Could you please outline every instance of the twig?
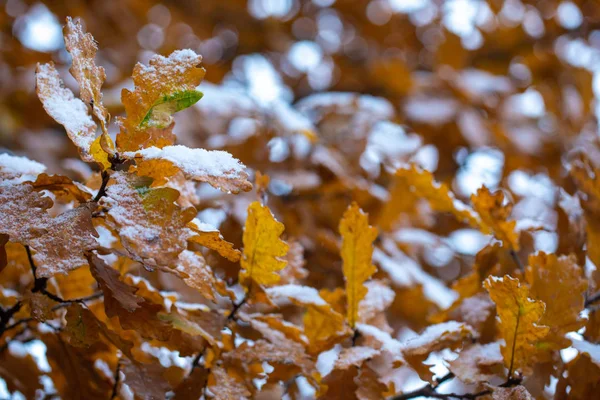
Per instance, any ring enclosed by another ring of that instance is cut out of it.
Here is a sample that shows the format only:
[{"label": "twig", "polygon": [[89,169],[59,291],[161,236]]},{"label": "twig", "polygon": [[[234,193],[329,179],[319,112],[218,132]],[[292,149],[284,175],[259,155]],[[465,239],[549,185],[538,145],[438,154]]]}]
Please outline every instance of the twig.
[{"label": "twig", "polygon": [[[88,301],[94,300],[103,296],[103,292],[98,292],[86,297],[77,299],[69,300],[65,300],[61,303],[53,307],[51,310],[54,311],[64,308],[75,302],[83,304]],[[28,317],[16,321],[10,325],[6,325],[2,328],[1,322],[0,325],[0,336],[4,333],[17,327],[22,324],[34,321],[34,318]],[[19,307],[20,309],[20,301],[19,303]],[[6,321],[10,320],[10,318]]]},{"label": "twig", "polygon": [[227,320],[228,322],[233,320],[235,318],[238,311],[246,302],[247,302],[248,298],[247,296],[238,303],[239,304],[234,303],[233,307],[230,313],[227,318]]},{"label": "twig", "polygon": [[[447,400],[453,399],[464,400],[474,400],[478,398],[492,393],[492,390],[488,389],[475,393],[458,394],[456,393],[437,393],[436,390],[442,383],[455,377],[453,373],[450,372],[439,379],[437,379],[435,385],[430,383],[423,387],[415,390],[392,397],[388,400],[407,400],[422,397],[426,397]],[[499,387],[511,387],[521,383],[521,379],[514,378],[510,378],[503,384]]]},{"label": "twig", "polygon": [[118,394],[118,388],[120,381],[121,360],[122,359],[119,359],[117,365],[114,377],[114,383],[111,396],[111,400],[116,398]]},{"label": "twig", "polygon": [[102,182],[100,187],[96,195],[92,200],[92,202],[98,202],[102,197],[106,195],[106,187],[110,178],[110,176],[107,171],[102,171],[101,175],[102,179]]},{"label": "twig", "polygon": [[591,305],[596,302],[600,300],[600,291],[598,291],[598,292],[586,298],[584,304],[585,308],[589,307]]},{"label": "twig", "polygon": [[509,252],[515,263],[518,267],[520,271],[524,272],[524,267],[519,258],[518,257],[517,252],[516,254],[515,250],[511,249]]}]

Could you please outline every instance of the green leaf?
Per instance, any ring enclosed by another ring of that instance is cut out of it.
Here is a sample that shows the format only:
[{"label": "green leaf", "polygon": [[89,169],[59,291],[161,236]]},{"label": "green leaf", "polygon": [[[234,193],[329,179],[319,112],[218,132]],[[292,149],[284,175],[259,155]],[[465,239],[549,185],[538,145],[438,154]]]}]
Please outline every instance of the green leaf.
[{"label": "green leaf", "polygon": [[170,95],[166,95],[162,97],[156,102],[152,106],[140,124],[141,127],[146,127],[150,126],[159,128],[163,128],[169,125],[172,120],[171,116],[175,113],[191,106],[201,99],[203,97],[203,93],[197,90],[190,90],[175,93]]}]

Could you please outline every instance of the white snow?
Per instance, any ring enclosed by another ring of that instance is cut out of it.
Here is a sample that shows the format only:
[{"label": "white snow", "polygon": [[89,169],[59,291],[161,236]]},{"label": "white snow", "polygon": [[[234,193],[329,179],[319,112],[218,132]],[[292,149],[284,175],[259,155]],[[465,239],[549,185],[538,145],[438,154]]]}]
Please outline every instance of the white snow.
[{"label": "white snow", "polygon": [[584,340],[576,340],[572,339],[573,347],[580,352],[588,354],[593,362],[600,367],[600,344],[594,344]]},{"label": "white snow", "polygon": [[69,89],[64,87],[58,73],[52,64],[40,64],[36,74],[36,80],[40,98],[46,111],[49,115],[66,129],[68,135],[77,147],[87,154],[95,138],[96,125],[88,113],[87,107],[84,102],[74,96],[73,92]]},{"label": "white snow", "polygon": [[410,350],[420,348],[438,340],[445,335],[449,333],[459,332],[465,329],[471,329],[468,325],[454,321],[450,321],[429,326],[418,336],[409,340],[403,344],[403,348]]},{"label": "white snow", "polygon": [[305,305],[327,306],[327,304],[320,296],[317,290],[313,287],[290,284],[272,287],[265,290],[271,300],[278,305],[284,305],[289,304],[288,299],[293,300]]},{"label": "white snow", "polygon": [[4,154],[0,154],[0,178],[2,181],[0,184],[4,184],[8,183],[12,184],[34,179],[46,170],[46,167],[42,164],[24,157],[10,155],[10,154],[2,153]]},{"label": "white snow", "polygon": [[212,183],[213,186],[225,187],[230,188],[222,180],[245,180],[248,175],[244,172],[245,166],[228,152],[215,150],[210,151],[198,148],[190,148],[180,145],[168,146],[162,148],[152,147],[133,152],[125,152],[123,156],[131,158],[140,157],[145,160],[153,160],[158,159],[170,161],[184,173],[188,179]]}]

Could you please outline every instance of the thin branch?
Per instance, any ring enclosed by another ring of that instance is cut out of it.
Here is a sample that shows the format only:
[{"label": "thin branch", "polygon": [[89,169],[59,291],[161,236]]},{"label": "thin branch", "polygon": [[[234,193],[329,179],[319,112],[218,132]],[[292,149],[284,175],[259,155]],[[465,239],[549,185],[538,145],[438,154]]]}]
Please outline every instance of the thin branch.
[{"label": "thin branch", "polygon": [[102,179],[102,182],[100,187],[96,195],[92,200],[92,202],[98,202],[102,197],[106,195],[106,189],[110,176],[107,171],[102,171],[101,175]]},{"label": "thin branch", "polygon": [[248,300],[248,296],[246,296],[238,303],[232,303],[234,304],[232,309],[230,313],[227,318],[227,320],[228,322],[234,320],[238,311],[247,301]]},{"label": "thin branch", "polygon": [[[460,400],[475,400],[481,397],[492,393],[491,389],[484,390],[476,393],[467,393],[463,394],[451,393],[437,393],[436,390],[442,383],[455,377],[453,373],[449,372],[449,373],[436,380],[435,384],[428,383],[427,385],[419,389],[418,389],[392,397],[388,400],[407,400],[422,397],[426,397],[447,400],[455,399]],[[503,384],[499,387],[510,387],[515,386],[521,383],[521,379],[514,378],[510,378]]]},{"label": "thin branch", "polygon": [[121,360],[122,359],[119,359],[117,365],[114,377],[114,383],[111,396],[110,400],[115,399],[116,399],[118,394],[118,389],[120,381]]},{"label": "thin branch", "polygon": [[518,330],[520,319],[520,313],[521,312],[517,313],[517,318],[514,336],[513,337],[513,341],[511,353],[511,358],[509,370],[508,375],[508,380],[509,382],[512,378],[513,369],[514,365],[514,357],[515,353]]},{"label": "thin branch", "polygon": [[516,254],[515,250],[511,249],[509,252],[515,263],[518,267],[521,272],[524,272],[524,267],[519,258],[518,257],[517,252]]},{"label": "thin branch", "polygon": [[598,292],[586,298],[584,304],[585,308],[587,308],[592,305],[596,302],[600,300],[600,291],[598,291]]}]

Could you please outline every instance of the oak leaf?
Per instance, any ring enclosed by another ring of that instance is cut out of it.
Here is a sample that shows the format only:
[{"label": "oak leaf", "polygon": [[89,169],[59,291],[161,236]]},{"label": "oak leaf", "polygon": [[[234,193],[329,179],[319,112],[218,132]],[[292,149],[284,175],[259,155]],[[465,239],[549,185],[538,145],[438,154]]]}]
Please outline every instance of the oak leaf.
[{"label": "oak leaf", "polygon": [[163,267],[173,267],[177,264],[179,254],[187,248],[187,238],[191,235],[186,226],[196,215],[196,210],[192,207],[183,209],[173,202],[179,197],[179,193],[174,189],[164,187],[158,188],[150,188],[151,180],[143,178],[124,172],[114,172],[111,177],[112,183],[107,188],[107,196],[102,198],[101,203],[108,206],[109,223],[119,234],[123,246],[134,260],[142,263],[150,268]]},{"label": "oak leaf", "polygon": [[520,284],[519,280],[506,275],[502,278],[491,276],[484,281],[484,285],[496,305],[496,310],[498,315],[500,336],[504,339],[505,344],[501,349],[505,365],[509,369],[509,373],[519,370],[526,374],[530,371],[532,361],[538,351],[537,345],[549,332],[548,326],[538,325],[545,311],[545,304],[541,301],[532,300],[529,296],[529,289]]},{"label": "oak leaf", "polygon": [[211,151],[199,148],[190,148],[178,145],[159,147],[151,147],[135,152],[126,152],[122,154],[126,157],[135,158],[139,169],[146,175],[158,180],[162,181],[180,171],[189,179],[201,182],[207,182],[216,188],[234,193],[252,190],[252,185],[248,180],[248,175],[244,170],[245,166],[228,152],[215,150]]},{"label": "oak leaf", "polygon": [[516,225],[516,221],[508,221],[512,208],[512,203],[504,204],[504,195],[502,191],[498,191],[492,194],[484,185],[477,192],[470,197],[474,208],[480,216],[483,226],[484,231],[492,232],[507,248],[514,251],[518,251],[520,247],[519,238],[519,234],[515,229]]},{"label": "oak leaf", "polygon": [[356,203],[352,203],[346,211],[339,225],[339,229],[342,239],[341,255],[343,262],[343,272],[346,284],[346,292],[348,308],[347,311],[347,320],[350,327],[354,328],[358,320],[359,315],[359,303],[364,298],[368,291],[364,284],[377,270],[371,261],[373,250],[373,243],[377,235],[377,230],[369,225],[368,220],[368,215],[361,210]]},{"label": "oak leaf", "polygon": [[449,363],[449,370],[458,378],[463,382],[469,384],[483,382],[487,382],[503,372],[504,362],[500,349],[500,344],[496,342],[485,344],[474,344],[462,350],[459,354],[457,358]]},{"label": "oak leaf", "polygon": [[218,252],[223,257],[233,262],[238,262],[242,253],[233,247],[233,244],[225,240],[219,231],[215,228],[206,224],[198,223],[195,221],[191,221],[188,226],[196,235],[190,237],[188,240],[201,245],[205,247]]},{"label": "oak leaf", "polygon": [[89,114],[85,103],[79,99],[75,97],[71,90],[65,87],[53,63],[47,64],[38,64],[36,71],[36,90],[39,98],[42,103],[45,110],[53,119],[64,127],[69,137],[78,149],[81,157],[85,161],[90,162],[95,161],[90,152],[92,144],[95,139],[96,125]]},{"label": "oak leaf", "polygon": [[530,286],[530,293],[533,298],[540,300],[546,305],[545,312],[539,322],[543,325],[550,327],[548,334],[537,346],[547,344],[550,349],[555,350],[569,347],[570,341],[564,337],[569,332],[580,330],[585,321],[579,315],[583,311],[585,295],[588,286],[583,274],[583,269],[577,265],[575,256],[559,256],[540,252],[529,257],[529,265],[526,270],[525,279]]},{"label": "oak leaf", "polygon": [[174,143],[174,136],[172,132],[173,123],[172,114],[192,105],[202,97],[202,93],[196,90],[205,75],[205,70],[200,66],[202,58],[191,50],[174,51],[168,58],[158,55],[151,59],[148,66],[137,63],[132,76],[135,87],[133,92],[123,88],[121,99],[126,111],[126,117],[116,119],[121,129],[117,137],[117,147],[120,152],[133,151],[154,146],[161,148]]},{"label": "oak leaf", "polygon": [[248,214],[244,228],[243,239],[244,248],[241,260],[240,282],[248,289],[251,285],[250,280],[260,285],[272,285],[279,282],[280,276],[276,273],[286,266],[286,262],[280,258],[286,255],[289,247],[280,237],[286,227],[276,220],[268,207],[257,202],[252,202],[248,208]]}]

